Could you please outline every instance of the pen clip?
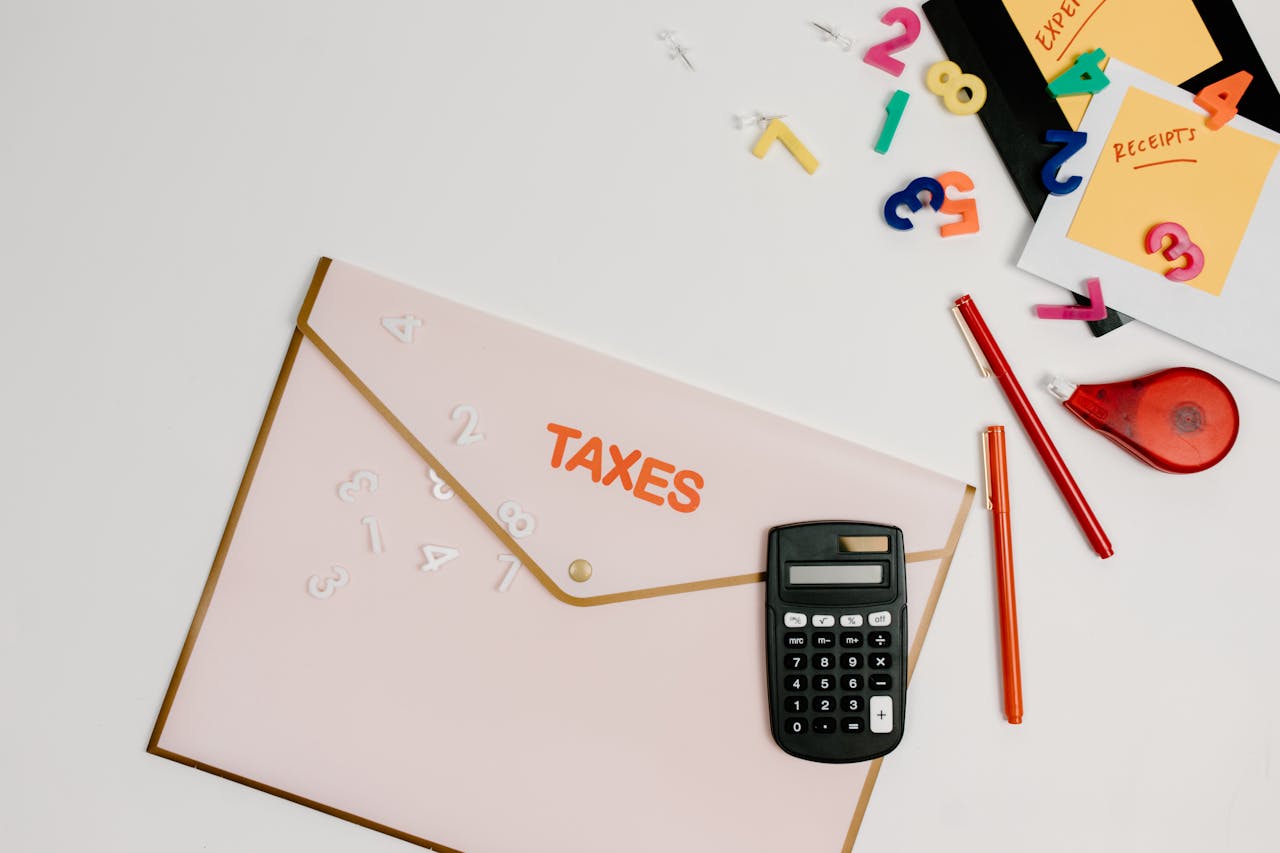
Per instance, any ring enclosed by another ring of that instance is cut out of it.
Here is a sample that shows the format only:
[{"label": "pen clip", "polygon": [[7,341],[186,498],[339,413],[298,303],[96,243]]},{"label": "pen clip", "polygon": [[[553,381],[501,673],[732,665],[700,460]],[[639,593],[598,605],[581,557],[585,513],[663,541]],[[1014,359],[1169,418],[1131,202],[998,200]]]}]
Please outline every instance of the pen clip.
[{"label": "pen clip", "polygon": [[987,510],[993,510],[994,507],[991,496],[991,477],[989,453],[990,430],[988,429],[983,432],[982,450],[983,452],[983,461],[985,484],[985,501]]},{"label": "pen clip", "polygon": [[958,307],[953,307],[952,312],[980,371],[981,375],[985,378],[991,378],[994,374],[989,363],[983,354],[962,315]]}]

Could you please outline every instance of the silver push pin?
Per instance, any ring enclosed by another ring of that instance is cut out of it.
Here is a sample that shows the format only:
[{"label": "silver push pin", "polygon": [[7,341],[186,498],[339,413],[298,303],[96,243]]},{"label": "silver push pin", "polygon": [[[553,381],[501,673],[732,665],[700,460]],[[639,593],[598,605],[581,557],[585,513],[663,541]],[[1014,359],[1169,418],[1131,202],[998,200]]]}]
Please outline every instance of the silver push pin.
[{"label": "silver push pin", "polygon": [[820,31],[823,35],[823,40],[833,42],[839,46],[843,51],[848,52],[852,46],[852,41],[834,28],[828,25],[810,21],[811,25]]},{"label": "silver push pin", "polygon": [[680,59],[690,71],[696,70],[693,65],[688,56],[688,49],[675,40],[675,30],[663,30],[658,33],[658,39],[666,44],[670,59]]},{"label": "silver push pin", "polygon": [[776,115],[768,115],[764,114],[759,111],[755,111],[745,114],[735,114],[732,118],[735,129],[742,130],[753,128],[763,128],[771,121],[775,119],[782,119],[788,117],[784,114]]}]

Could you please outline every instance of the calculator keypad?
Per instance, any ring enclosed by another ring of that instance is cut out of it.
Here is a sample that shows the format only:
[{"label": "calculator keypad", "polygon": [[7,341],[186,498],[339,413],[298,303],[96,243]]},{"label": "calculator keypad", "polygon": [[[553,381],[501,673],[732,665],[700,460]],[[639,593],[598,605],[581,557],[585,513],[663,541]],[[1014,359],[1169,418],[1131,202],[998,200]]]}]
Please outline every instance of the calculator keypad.
[{"label": "calculator keypad", "polygon": [[[894,667],[895,635],[899,630],[886,610],[867,613],[785,613],[780,653],[783,667],[781,681],[785,695],[781,702],[786,716],[783,726],[785,733],[793,735],[808,734],[842,737],[894,731],[892,690],[895,682],[889,670]],[[838,626],[839,630],[822,630]]]}]

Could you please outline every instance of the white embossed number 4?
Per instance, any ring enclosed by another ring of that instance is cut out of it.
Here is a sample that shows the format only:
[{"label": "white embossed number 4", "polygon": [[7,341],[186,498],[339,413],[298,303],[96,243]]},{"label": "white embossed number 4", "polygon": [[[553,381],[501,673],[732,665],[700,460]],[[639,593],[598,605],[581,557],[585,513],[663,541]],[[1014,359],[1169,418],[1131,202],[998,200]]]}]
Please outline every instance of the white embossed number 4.
[{"label": "white embossed number 4", "polygon": [[422,326],[422,321],[409,313],[401,317],[385,317],[381,319],[382,326],[392,335],[403,343],[410,344],[414,343],[414,332]]},{"label": "white embossed number 4", "polygon": [[421,571],[437,571],[446,563],[456,558],[461,554],[457,548],[427,544],[420,547],[426,562],[419,567]]}]

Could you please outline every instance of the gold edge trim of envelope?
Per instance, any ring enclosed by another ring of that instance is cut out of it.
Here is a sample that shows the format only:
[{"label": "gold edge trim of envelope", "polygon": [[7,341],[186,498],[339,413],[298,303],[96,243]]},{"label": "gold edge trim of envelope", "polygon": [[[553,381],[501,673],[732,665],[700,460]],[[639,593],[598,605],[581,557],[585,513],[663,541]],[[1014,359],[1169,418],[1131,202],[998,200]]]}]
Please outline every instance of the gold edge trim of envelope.
[{"label": "gold edge trim of envelope", "polygon": [[[317,348],[378,412],[442,478],[557,599],[575,606],[591,606],[762,582],[766,574],[759,572],[590,597],[575,597],[563,592],[531,557],[497,523],[390,410],[386,407],[309,325],[308,320],[332,260],[326,257],[320,260],[298,316],[298,320],[230,512],[224,531],[148,743],[147,752],[227,779],[439,853],[464,853],[452,848],[160,747],[160,739],[211,601],[301,344],[304,338]],[[908,657],[908,682],[913,672],[975,494],[974,486],[966,484],[947,542],[943,548],[906,554],[906,562],[940,561],[939,570],[924,609]],[[872,761],[860,792],[841,853],[851,852],[883,758]]]}]

